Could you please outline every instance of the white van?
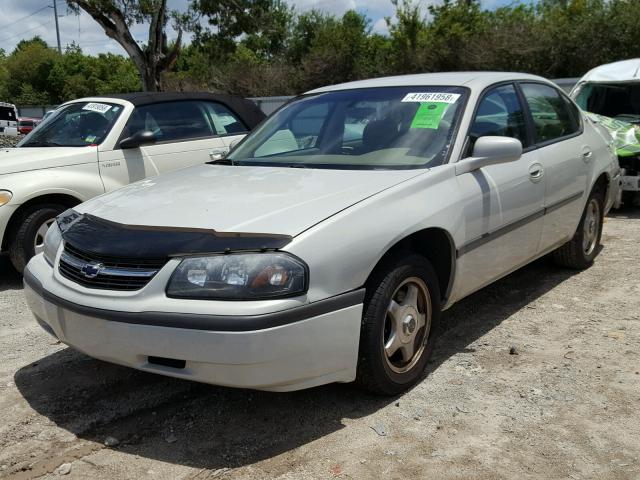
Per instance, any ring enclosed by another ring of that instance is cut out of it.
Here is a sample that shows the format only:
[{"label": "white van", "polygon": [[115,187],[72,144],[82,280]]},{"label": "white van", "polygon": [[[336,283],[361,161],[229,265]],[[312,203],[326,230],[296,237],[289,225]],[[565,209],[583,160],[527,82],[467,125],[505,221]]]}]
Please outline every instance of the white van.
[{"label": "white van", "polygon": [[16,136],[18,135],[17,122],[18,114],[16,106],[8,103],[0,102],[0,135],[7,135]]}]

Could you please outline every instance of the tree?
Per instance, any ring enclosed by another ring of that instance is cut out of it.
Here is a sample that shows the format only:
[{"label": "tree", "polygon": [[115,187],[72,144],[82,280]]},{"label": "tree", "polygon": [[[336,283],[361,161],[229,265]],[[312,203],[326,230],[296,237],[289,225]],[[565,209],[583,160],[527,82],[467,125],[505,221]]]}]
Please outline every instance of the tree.
[{"label": "tree", "polygon": [[48,77],[50,72],[60,60],[60,56],[57,51],[50,49],[44,41],[37,36],[30,40],[22,40],[4,62],[7,74],[6,86],[7,94],[14,102],[34,104],[50,102]]},{"label": "tree", "polygon": [[[107,36],[115,40],[124,48],[136,67],[142,80],[143,90],[148,91],[161,91],[161,75],[175,64],[182,46],[182,33],[183,25],[189,20],[186,16],[167,11],[167,0],[66,0],[69,7],[77,13],[81,9],[88,13],[104,30]],[[130,31],[131,25],[149,23],[148,43],[142,47],[137,43]],[[177,40],[169,47],[167,43],[166,28],[170,18],[174,19],[178,33]]]},{"label": "tree", "polygon": [[431,49],[425,47],[427,24],[421,11],[420,5],[415,5],[409,0],[404,1],[392,0],[396,10],[396,20],[395,24],[389,16],[385,19],[388,27],[394,53],[392,63],[395,71],[399,73],[411,73],[418,72],[424,69],[427,62],[426,58],[430,55]]}]

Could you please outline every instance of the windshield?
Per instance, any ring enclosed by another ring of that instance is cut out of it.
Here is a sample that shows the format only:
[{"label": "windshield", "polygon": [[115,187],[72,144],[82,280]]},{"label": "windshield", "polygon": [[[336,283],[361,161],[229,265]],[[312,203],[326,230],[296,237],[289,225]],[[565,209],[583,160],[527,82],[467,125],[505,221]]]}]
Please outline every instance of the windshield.
[{"label": "windshield", "polygon": [[573,95],[576,102],[583,110],[605,116],[633,123],[640,123],[640,82],[633,83],[614,83],[610,84],[598,83],[587,83],[581,86]]},{"label": "windshield", "polygon": [[467,90],[460,87],[419,87],[413,86],[358,89],[307,95],[293,101],[267,119],[260,128],[246,138],[226,159],[235,164],[352,169],[384,169],[423,168],[442,164],[446,161],[454,132],[467,95]]},{"label": "windshield", "polygon": [[42,123],[39,128],[34,130],[19,143],[17,147],[40,147],[55,146],[80,147],[100,144],[108,134],[113,124],[120,114],[124,107],[114,104],[90,102],[78,102],[62,107]]}]

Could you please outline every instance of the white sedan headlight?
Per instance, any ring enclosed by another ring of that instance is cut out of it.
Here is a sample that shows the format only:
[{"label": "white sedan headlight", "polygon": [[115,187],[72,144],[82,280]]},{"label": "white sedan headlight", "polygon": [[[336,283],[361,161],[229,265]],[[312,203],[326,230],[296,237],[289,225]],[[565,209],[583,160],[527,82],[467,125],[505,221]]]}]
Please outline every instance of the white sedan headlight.
[{"label": "white sedan headlight", "polygon": [[177,298],[217,299],[224,300],[254,300],[287,297],[303,294],[307,288],[307,267],[302,261],[291,255],[280,252],[263,253],[245,253],[185,258],[175,270],[167,286],[167,296]]},{"label": "white sedan headlight", "polygon": [[44,249],[43,253],[44,257],[49,264],[53,266],[56,256],[58,250],[62,241],[62,235],[59,227],[57,221],[54,221],[49,228],[45,236],[44,243]]}]

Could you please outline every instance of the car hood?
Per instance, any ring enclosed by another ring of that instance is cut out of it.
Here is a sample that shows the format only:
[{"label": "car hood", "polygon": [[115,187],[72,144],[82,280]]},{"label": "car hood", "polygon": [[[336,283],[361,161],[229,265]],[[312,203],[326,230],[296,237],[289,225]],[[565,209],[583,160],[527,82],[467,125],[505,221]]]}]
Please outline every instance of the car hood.
[{"label": "car hood", "polygon": [[138,182],[108,194],[93,199],[76,208],[79,213],[86,213],[114,222],[127,225],[212,229],[219,232],[275,233],[294,236],[332,215],[376,193],[423,173],[424,170],[371,171],[207,165],[200,165]]},{"label": "car hood", "polygon": [[640,126],[628,122],[589,112],[586,112],[587,116],[593,121],[608,131],[614,142],[616,153],[619,157],[631,157],[640,155]]},{"label": "car hood", "polygon": [[97,151],[96,147],[23,147],[21,148],[6,148],[0,149],[0,175],[8,174],[40,169],[54,168],[59,167],[83,163],[97,159]]}]

